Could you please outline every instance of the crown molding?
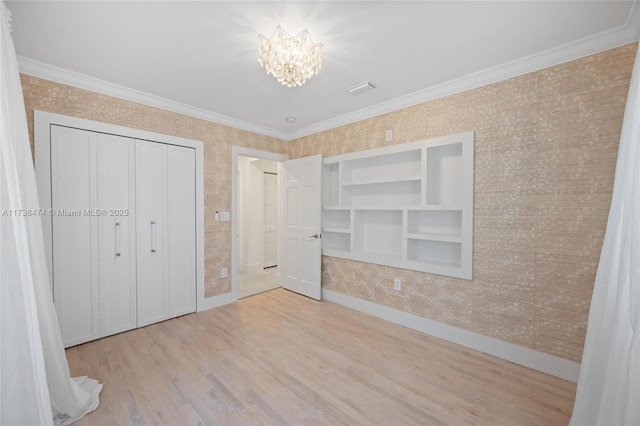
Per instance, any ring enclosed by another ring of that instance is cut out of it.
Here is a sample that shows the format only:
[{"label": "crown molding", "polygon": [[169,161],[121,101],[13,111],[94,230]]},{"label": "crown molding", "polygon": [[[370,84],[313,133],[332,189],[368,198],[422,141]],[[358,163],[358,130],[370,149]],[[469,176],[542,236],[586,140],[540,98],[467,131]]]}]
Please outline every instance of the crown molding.
[{"label": "crown molding", "polygon": [[27,58],[18,56],[19,71],[24,74],[117,98],[204,120],[231,127],[263,135],[285,140],[289,139],[289,134],[269,127],[259,125],[236,119],[200,108],[192,106],[109,82]]},{"label": "crown molding", "polygon": [[304,127],[296,130],[288,134],[288,140],[292,140],[406,108],[505,80],[608,50],[638,41],[640,33],[640,9],[635,1],[625,25],[576,41],[474,73],[454,80],[381,103]]},{"label": "crown molding", "polygon": [[611,49],[633,42],[637,42],[640,34],[640,10],[635,0],[625,25],[588,37],[513,61],[480,71],[457,79],[384,102],[291,131],[283,131],[240,120],[105,81],[22,57],[18,57],[19,68],[21,73],[138,103],[240,129],[288,141],[349,124],[469,90],[512,78]]}]

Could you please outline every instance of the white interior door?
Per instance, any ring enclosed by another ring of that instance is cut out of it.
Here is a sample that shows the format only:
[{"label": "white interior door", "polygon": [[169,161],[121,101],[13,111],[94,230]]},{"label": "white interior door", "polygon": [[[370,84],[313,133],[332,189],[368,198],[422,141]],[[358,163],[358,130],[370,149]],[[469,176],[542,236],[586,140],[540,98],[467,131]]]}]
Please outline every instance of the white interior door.
[{"label": "white interior door", "polygon": [[97,217],[85,213],[96,206],[96,193],[93,189],[96,185],[96,133],[59,126],[51,126],[51,195],[53,244],[52,248],[53,262],[53,283],[54,301],[65,347],[83,343],[100,337],[99,310],[98,249],[98,226]]},{"label": "white interior door", "polygon": [[287,161],[283,162],[285,174],[285,208],[284,217],[285,229],[283,287],[309,297],[320,300],[321,296],[321,207],[322,158],[321,154]]},{"label": "white interior door", "polygon": [[99,210],[106,213],[98,217],[99,240],[100,316],[101,338],[137,327],[136,309],[135,212],[135,151],[132,139],[106,134],[97,134],[97,180],[98,196],[97,205]]},{"label": "white interior door", "polygon": [[136,328],[135,230],[132,207],[134,200],[134,153],[132,139],[58,126],[52,126],[51,150],[52,196],[53,244],[54,300],[66,347],[131,329]]},{"label": "white interior door", "polygon": [[168,287],[169,291],[168,306],[169,317],[174,317],[196,311],[196,257],[195,164],[195,149],[191,148],[168,145],[167,150],[168,175],[167,184],[167,224],[168,244],[167,248],[168,256]]},{"label": "white interior door", "polygon": [[263,214],[264,236],[263,241],[264,245],[263,254],[263,268],[268,268],[277,266],[277,259],[278,229],[277,225],[278,219],[277,202],[277,174],[267,172],[263,172]]},{"label": "white interior door", "polygon": [[162,231],[166,228],[166,171],[167,167],[166,146],[163,144],[136,140],[136,187],[137,281],[137,318],[139,327],[163,320],[168,318],[168,297],[166,233]]}]

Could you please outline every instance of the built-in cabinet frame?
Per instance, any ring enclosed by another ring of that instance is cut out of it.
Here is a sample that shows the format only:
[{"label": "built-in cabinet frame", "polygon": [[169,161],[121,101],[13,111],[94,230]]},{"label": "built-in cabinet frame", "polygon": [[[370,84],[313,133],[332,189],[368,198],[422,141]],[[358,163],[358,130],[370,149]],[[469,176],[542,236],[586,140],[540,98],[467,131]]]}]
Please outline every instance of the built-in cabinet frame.
[{"label": "built-in cabinet frame", "polygon": [[472,279],[474,132],[467,132],[458,134],[329,157],[323,160],[323,255],[331,256],[468,279]]}]

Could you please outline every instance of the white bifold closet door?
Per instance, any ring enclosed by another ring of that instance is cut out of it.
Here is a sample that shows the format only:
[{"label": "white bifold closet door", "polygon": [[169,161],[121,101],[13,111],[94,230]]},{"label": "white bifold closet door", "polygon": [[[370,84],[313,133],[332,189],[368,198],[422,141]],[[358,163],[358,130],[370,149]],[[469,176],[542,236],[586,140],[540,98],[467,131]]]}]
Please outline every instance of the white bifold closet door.
[{"label": "white bifold closet door", "polygon": [[196,307],[196,236],[195,149],[52,125],[51,138],[52,273],[54,299],[65,347],[78,344],[195,311]]},{"label": "white bifold closet door", "polygon": [[193,148],[183,147],[137,140],[136,147],[137,273],[137,314],[139,327],[173,317],[195,311],[196,292],[195,213],[195,152]]},{"label": "white bifold closet door", "polygon": [[70,346],[131,329],[136,327],[136,299],[134,182],[135,153],[132,139],[57,126],[53,126],[51,136],[51,162],[53,254],[53,283],[54,300],[65,346]]}]

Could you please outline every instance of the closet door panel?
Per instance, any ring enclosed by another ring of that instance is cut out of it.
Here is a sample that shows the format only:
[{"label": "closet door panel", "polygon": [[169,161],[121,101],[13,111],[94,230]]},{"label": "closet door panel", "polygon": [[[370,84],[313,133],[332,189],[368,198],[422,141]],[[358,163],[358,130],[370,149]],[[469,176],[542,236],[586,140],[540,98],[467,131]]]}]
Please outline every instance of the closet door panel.
[{"label": "closet door panel", "polygon": [[98,204],[100,276],[100,303],[101,337],[132,329],[137,326],[136,309],[136,281],[135,222],[135,197],[135,149],[134,140],[118,136],[99,134],[97,142]]},{"label": "closet door panel", "polygon": [[97,231],[97,218],[88,213],[96,207],[95,190],[96,185],[95,164],[96,135],[90,132],[52,125],[51,134],[51,170],[53,253],[53,284],[54,300],[65,347],[85,342],[99,337],[99,305]]},{"label": "closet door panel", "polygon": [[163,320],[168,318],[167,258],[166,243],[166,208],[166,146],[162,144],[143,141],[136,141],[136,213],[137,285],[137,318],[139,327]]},{"label": "closet door panel", "polygon": [[168,216],[167,228],[168,240],[168,274],[169,296],[169,317],[174,317],[196,311],[196,246],[195,235],[196,229],[195,216],[195,150],[191,148],[172,146],[167,146],[168,174],[167,208]]}]

